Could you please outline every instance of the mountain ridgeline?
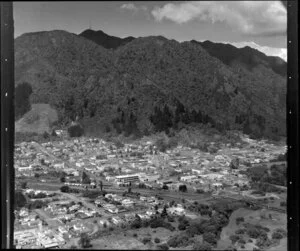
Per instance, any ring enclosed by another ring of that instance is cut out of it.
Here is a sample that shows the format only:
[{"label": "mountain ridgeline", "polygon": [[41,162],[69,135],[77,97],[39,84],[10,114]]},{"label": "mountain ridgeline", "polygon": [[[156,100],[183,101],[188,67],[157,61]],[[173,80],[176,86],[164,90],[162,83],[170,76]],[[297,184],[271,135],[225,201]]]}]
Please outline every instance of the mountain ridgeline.
[{"label": "mountain ridgeline", "polygon": [[32,90],[30,97],[30,103],[48,103],[58,111],[60,123],[67,124],[77,116],[84,125],[86,131],[95,132],[101,130],[107,132],[114,131],[118,133],[141,135],[149,134],[159,131],[165,131],[183,124],[198,123],[209,124],[221,131],[232,129],[241,130],[256,137],[276,137],[285,135],[286,119],[286,63],[279,58],[269,57],[251,48],[231,48],[234,53],[227,54],[222,44],[207,42],[201,43],[194,41],[180,43],[160,36],[121,39],[107,35],[101,31],[97,32],[88,30],[78,35],[62,31],[57,30],[45,32],[27,33],[15,39],[15,75],[16,85],[25,82],[30,83]]},{"label": "mountain ridgeline", "polygon": [[94,42],[102,46],[107,49],[115,49],[128,43],[135,39],[134,37],[130,36],[123,39],[118,37],[112,36],[109,35],[100,30],[99,31],[95,31],[90,29],[88,29],[79,34],[79,36],[81,36]]}]

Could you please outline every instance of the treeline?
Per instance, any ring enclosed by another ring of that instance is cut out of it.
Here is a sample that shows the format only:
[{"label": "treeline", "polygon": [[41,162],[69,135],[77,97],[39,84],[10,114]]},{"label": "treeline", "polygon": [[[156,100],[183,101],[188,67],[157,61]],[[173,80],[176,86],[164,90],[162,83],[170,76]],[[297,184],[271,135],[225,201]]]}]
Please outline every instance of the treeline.
[{"label": "treeline", "polygon": [[286,186],[287,182],[287,169],[285,164],[277,165],[275,164],[270,167],[270,172],[269,172],[267,167],[261,166],[250,168],[249,167],[245,173],[245,174],[249,176],[252,182],[257,183],[268,183],[281,186]]},{"label": "treeline", "polygon": [[30,99],[29,99],[32,92],[32,88],[30,84],[26,82],[22,82],[24,83],[18,84],[15,88],[15,120],[17,120],[20,118],[27,112],[31,109]]}]

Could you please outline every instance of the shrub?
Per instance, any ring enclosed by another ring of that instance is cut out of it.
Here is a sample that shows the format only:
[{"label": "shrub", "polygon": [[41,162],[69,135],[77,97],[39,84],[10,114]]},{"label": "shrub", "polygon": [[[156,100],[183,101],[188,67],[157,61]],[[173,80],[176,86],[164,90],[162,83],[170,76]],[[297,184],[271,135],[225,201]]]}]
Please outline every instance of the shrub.
[{"label": "shrub", "polygon": [[168,216],[167,218],[169,222],[174,222],[174,217],[169,215]]},{"label": "shrub", "polygon": [[280,202],[280,204],[281,207],[286,207],[287,205],[288,204],[284,201]]},{"label": "shrub", "polygon": [[252,227],[246,230],[248,235],[252,238],[257,239],[260,235],[260,231],[256,228]]},{"label": "shrub", "polygon": [[215,234],[207,232],[203,234],[203,240],[210,244],[215,245],[217,243],[217,239]]},{"label": "shrub", "polygon": [[154,239],[155,243],[160,243],[160,239],[158,238],[156,238]]},{"label": "shrub", "polygon": [[[275,233],[275,237],[279,237],[279,235],[283,236],[281,238],[288,236],[287,235],[287,234],[286,230],[285,230],[281,228],[278,228],[274,230],[272,237],[274,240],[273,236]],[[279,238],[274,238],[277,239]]]},{"label": "shrub", "polygon": [[235,231],[235,234],[244,234],[245,233],[245,229],[239,229]]},{"label": "shrub", "polygon": [[228,238],[232,241],[232,244],[236,243],[240,238],[238,235],[232,235]]},{"label": "shrub", "polygon": [[182,234],[174,236],[168,240],[167,244],[172,247],[182,247],[186,246],[191,243],[190,242],[189,237],[185,234]]},{"label": "shrub", "polygon": [[91,247],[90,240],[89,236],[85,233],[82,233],[78,242],[78,243],[82,248],[86,248]]},{"label": "shrub", "polygon": [[137,237],[138,236],[136,232],[135,234],[134,232],[133,237]]},{"label": "shrub", "polygon": [[162,243],[164,244],[161,244],[157,246],[159,250],[169,250],[169,246],[165,243]]},{"label": "shrub", "polygon": [[151,237],[144,237],[142,241],[144,245],[150,242],[151,241]]},{"label": "shrub", "polygon": [[240,244],[246,244],[246,241],[243,239],[239,239],[238,242]]},{"label": "shrub", "polygon": [[244,217],[237,217],[236,220],[236,224],[238,225],[242,222],[244,222]]},{"label": "shrub", "polygon": [[131,229],[137,229],[142,227],[142,223],[140,219],[135,219],[131,224],[131,226],[130,224]]},{"label": "shrub", "polygon": [[194,237],[195,235],[202,234],[201,230],[200,232],[200,227],[199,229],[197,224],[193,224],[187,228],[186,232],[190,237]]},{"label": "shrub", "polygon": [[283,237],[283,235],[282,234],[278,232],[274,232],[272,235],[272,239],[282,239]]},{"label": "shrub", "polygon": [[178,226],[178,230],[182,231],[187,229],[186,228],[187,225],[183,223],[180,223]]},{"label": "shrub", "polygon": [[207,251],[212,250],[212,247],[208,244],[207,243],[195,242],[193,246],[193,250],[202,250]]}]

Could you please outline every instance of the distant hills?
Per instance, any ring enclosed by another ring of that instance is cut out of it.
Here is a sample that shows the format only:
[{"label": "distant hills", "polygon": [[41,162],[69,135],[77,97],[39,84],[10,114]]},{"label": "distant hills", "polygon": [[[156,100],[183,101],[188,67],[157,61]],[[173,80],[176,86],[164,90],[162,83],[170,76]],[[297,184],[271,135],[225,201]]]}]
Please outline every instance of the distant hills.
[{"label": "distant hills", "polygon": [[59,120],[62,124],[71,122],[77,115],[87,131],[96,132],[101,129],[106,132],[115,131],[119,133],[143,135],[159,131],[167,131],[171,128],[177,129],[181,124],[198,123],[209,124],[219,130],[238,129],[258,137],[275,137],[285,135],[286,93],[286,63],[278,58],[269,57],[252,48],[243,48],[239,49],[229,45],[216,44],[208,41],[202,43],[194,41],[180,43],[174,40],[169,40],[161,36],[153,36],[138,38],[129,37],[124,39],[110,36],[101,31],[87,30],[78,35],[58,30],[46,32],[27,33],[15,39],[15,83],[29,82],[34,92],[30,96],[31,103],[48,103],[58,111]]}]

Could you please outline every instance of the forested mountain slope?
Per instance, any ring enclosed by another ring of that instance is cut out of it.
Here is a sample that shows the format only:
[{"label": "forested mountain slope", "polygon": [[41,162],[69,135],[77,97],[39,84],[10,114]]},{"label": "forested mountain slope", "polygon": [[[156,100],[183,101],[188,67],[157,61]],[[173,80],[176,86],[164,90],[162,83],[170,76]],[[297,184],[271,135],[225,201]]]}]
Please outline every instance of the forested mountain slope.
[{"label": "forested mountain slope", "polygon": [[106,49],[102,46],[83,37],[63,31],[50,31],[25,34],[15,39],[16,77],[16,84],[26,82],[31,84],[33,91],[30,97],[32,103],[49,103],[58,110],[60,121],[66,123],[78,116],[82,122],[88,122],[89,127],[104,128],[108,131],[115,130],[119,133],[124,132],[128,135],[133,133],[141,135],[177,127],[179,123],[208,123],[220,130],[235,129],[240,129],[257,136],[285,135],[285,102],[286,84],[284,78],[267,65],[258,64],[250,69],[244,66],[237,60],[228,65],[217,57],[212,55],[200,44],[193,42],[185,42],[181,43],[158,36],[153,36],[135,39],[113,50]]}]

